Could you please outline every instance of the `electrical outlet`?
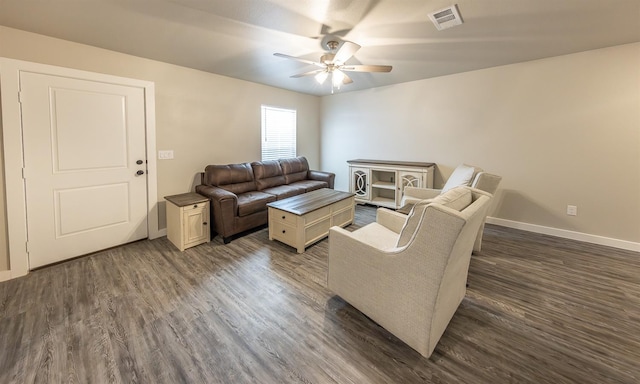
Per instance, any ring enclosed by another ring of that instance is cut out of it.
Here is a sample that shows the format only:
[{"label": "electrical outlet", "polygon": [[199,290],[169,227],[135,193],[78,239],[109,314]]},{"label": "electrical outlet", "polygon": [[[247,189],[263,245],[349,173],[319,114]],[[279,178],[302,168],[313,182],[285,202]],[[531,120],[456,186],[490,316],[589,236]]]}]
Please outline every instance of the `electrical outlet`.
[{"label": "electrical outlet", "polygon": [[174,157],[174,155],[173,150],[159,150],[158,153],[158,158],[161,159],[173,159]]},{"label": "electrical outlet", "polygon": [[577,206],[573,205],[567,205],[567,215],[572,216],[577,216]]}]

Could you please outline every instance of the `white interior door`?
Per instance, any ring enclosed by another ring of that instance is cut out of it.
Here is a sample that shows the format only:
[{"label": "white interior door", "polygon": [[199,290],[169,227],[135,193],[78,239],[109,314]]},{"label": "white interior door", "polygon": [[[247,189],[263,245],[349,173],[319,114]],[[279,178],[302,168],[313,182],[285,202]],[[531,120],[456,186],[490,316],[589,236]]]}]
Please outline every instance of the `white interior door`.
[{"label": "white interior door", "polygon": [[147,194],[145,136],[145,104],[143,88],[45,74],[22,72],[20,76],[20,98],[22,113],[29,265],[30,269],[147,237]]}]

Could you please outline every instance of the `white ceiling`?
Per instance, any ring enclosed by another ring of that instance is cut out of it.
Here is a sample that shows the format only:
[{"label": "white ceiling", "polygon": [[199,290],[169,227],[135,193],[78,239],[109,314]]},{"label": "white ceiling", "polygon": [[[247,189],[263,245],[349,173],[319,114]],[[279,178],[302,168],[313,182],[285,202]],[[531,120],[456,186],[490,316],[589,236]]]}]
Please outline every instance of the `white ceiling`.
[{"label": "white ceiling", "polygon": [[[331,92],[329,81],[320,87],[312,77],[292,78],[288,77],[315,68],[306,64],[273,56],[277,52],[318,61],[324,49],[320,44],[324,36],[330,34],[363,46],[348,63],[393,65],[392,73],[349,73],[355,83],[343,86],[340,92],[364,89],[565,54],[640,41],[640,0],[310,0],[0,0],[0,25],[6,26],[236,78],[315,95],[325,95]],[[456,3],[465,24],[439,32],[429,20],[428,14]]]}]

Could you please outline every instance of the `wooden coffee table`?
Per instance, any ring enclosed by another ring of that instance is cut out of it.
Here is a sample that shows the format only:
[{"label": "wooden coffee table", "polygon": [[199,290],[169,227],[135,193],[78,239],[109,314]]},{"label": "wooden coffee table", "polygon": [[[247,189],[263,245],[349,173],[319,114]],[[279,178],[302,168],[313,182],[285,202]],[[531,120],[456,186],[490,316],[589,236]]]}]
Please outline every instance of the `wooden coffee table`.
[{"label": "wooden coffee table", "polygon": [[355,206],[354,194],[325,188],[267,204],[268,210],[269,239],[279,241],[296,248],[298,253],[303,253],[306,247],[328,236],[329,228],[333,226],[340,226],[345,227],[353,222]]}]

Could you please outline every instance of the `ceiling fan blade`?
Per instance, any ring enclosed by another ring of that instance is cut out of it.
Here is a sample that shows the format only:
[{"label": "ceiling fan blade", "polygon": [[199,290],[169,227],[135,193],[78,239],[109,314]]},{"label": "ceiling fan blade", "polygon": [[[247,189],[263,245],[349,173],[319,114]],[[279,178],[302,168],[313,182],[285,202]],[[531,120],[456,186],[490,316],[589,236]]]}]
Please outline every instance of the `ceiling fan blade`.
[{"label": "ceiling fan blade", "polygon": [[317,69],[319,70],[315,70],[307,72],[294,75],[290,76],[292,78],[298,78],[306,76],[310,76],[318,74],[318,73],[323,72],[326,70],[324,69]]},{"label": "ceiling fan blade", "polygon": [[280,53],[274,53],[274,56],[280,57],[288,59],[294,60],[305,63],[321,67],[322,67],[326,66],[322,63],[316,62],[292,56]]},{"label": "ceiling fan blade", "polygon": [[348,41],[343,41],[340,47],[336,53],[333,61],[336,62],[344,63],[356,53],[361,47],[361,46],[352,42]]},{"label": "ceiling fan blade", "polygon": [[353,81],[348,75],[344,74],[344,77],[342,83],[344,84],[348,84],[353,83]]},{"label": "ceiling fan blade", "polygon": [[342,66],[339,68],[343,71],[362,72],[389,72],[392,70],[392,66],[378,65],[350,65],[348,66]]}]

